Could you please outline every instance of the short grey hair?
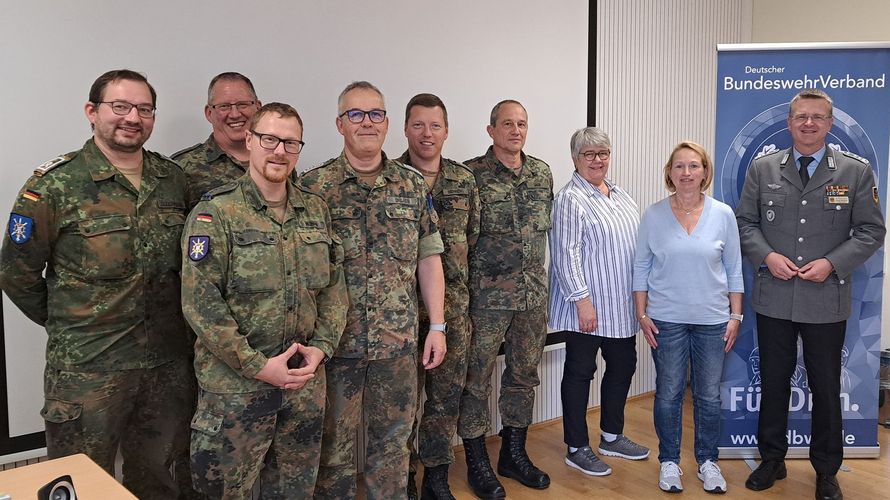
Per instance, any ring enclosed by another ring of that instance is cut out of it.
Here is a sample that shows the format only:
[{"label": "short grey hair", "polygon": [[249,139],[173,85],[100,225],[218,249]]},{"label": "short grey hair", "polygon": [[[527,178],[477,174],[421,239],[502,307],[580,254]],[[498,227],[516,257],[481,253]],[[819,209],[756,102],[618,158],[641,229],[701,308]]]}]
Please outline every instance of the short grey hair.
[{"label": "short grey hair", "polygon": [[500,109],[503,105],[510,104],[515,104],[521,107],[525,111],[527,116],[527,111],[523,105],[519,101],[511,99],[507,99],[499,102],[494,106],[490,114],[490,124],[492,127],[496,126],[497,119],[498,113]]},{"label": "short grey hair", "polygon": [[385,100],[381,91],[374,85],[366,81],[354,81],[345,87],[338,97],[338,115],[344,111],[342,108],[344,99],[347,94],[353,90],[360,89],[369,90],[374,92],[379,95],[385,109]]},{"label": "short grey hair", "polygon": [[795,103],[796,103],[802,99],[824,99],[829,104],[829,116],[833,116],[833,102],[830,96],[825,92],[819,89],[805,89],[798,93],[791,101],[789,105],[789,117],[791,117],[792,109]]},{"label": "short grey hair", "polygon": [[572,136],[570,143],[572,158],[578,157],[582,149],[590,147],[598,147],[605,148],[611,151],[611,142],[609,136],[601,129],[597,127],[588,127],[577,130]]}]

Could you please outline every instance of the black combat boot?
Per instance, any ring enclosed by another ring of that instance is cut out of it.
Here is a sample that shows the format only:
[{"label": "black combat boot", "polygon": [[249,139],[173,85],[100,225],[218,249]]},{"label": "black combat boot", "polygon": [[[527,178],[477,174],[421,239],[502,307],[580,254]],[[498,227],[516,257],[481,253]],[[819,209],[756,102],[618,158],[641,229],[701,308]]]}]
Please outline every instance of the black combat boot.
[{"label": "black combat boot", "polygon": [[531,463],[526,451],[527,427],[522,428],[505,426],[500,433],[502,440],[498,464],[498,474],[514,479],[526,486],[537,489],[547,489],[550,484],[550,477]]},{"label": "black combat boot", "polygon": [[476,438],[463,440],[467,467],[468,482],[474,494],[481,499],[490,500],[502,499],[506,497],[506,492],[492,470],[485,443],[485,437],[481,436]]},{"label": "black combat boot", "polygon": [[433,467],[425,467],[421,490],[421,500],[456,500],[450,490],[448,482],[448,474],[449,464],[444,464]]},{"label": "black combat boot", "polygon": [[416,470],[412,462],[412,464],[409,467],[407,489],[407,500],[418,500],[418,492],[416,484]]}]

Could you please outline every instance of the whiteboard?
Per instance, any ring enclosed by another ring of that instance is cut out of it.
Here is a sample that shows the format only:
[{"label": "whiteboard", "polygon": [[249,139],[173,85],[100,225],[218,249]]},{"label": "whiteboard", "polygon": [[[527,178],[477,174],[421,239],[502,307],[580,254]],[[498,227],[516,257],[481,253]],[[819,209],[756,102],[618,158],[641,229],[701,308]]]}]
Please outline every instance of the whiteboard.
[{"label": "whiteboard", "polygon": [[[417,92],[433,92],[448,105],[450,128],[444,155],[460,161],[482,154],[491,142],[485,130],[493,104],[508,97],[523,102],[530,116],[526,152],[547,161],[553,169],[556,190],[567,182],[573,170],[568,149],[571,133],[587,123],[588,1],[576,0],[543,3],[535,0],[449,1],[394,0],[371,2],[339,0],[246,1],[220,0],[129,2],[90,0],[71,2],[33,0],[26,2],[6,2],[0,22],[0,57],[5,117],[0,123],[1,173],[0,204],[7,213],[17,192],[36,166],[60,154],[78,149],[91,134],[83,109],[91,82],[104,71],[125,67],[145,73],[158,92],[157,121],[147,149],[169,154],[204,140],[211,130],[203,115],[208,80],[221,71],[239,71],[251,78],[262,102],[283,101],[296,107],[303,117],[305,147],[297,167],[301,172],[339,154],[343,142],[335,127],[336,98],[345,85],[354,80],[369,80],[385,94],[390,126],[385,151],[394,158],[407,149],[403,131],[405,102]],[[5,299],[3,305],[10,437],[41,431],[42,375],[46,334]]]}]

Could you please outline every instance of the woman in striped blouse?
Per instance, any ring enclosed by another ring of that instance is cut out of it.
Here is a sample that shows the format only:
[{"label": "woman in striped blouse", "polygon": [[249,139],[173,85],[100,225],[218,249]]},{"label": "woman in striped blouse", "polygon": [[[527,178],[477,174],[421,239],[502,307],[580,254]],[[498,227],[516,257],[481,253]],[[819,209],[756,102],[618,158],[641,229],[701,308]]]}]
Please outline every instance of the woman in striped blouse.
[{"label": "woman in striped blouse", "polygon": [[565,442],[568,447],[566,464],[588,475],[601,476],[611,474],[611,469],[590,448],[586,418],[590,384],[596,369],[597,352],[601,350],[606,367],[600,387],[601,405],[599,453],[637,461],[648,457],[649,450],[635,443],[623,435],[625,403],[637,360],[635,337],[638,327],[633,307],[631,288],[635,242],[639,220],[639,208],[629,194],[607,178],[611,157],[611,141],[606,133],[594,126],[575,131],[570,143],[575,170],[571,180],[556,196],[553,206],[553,220],[550,232],[550,282],[549,327],[566,333],[566,355],[561,389]]}]

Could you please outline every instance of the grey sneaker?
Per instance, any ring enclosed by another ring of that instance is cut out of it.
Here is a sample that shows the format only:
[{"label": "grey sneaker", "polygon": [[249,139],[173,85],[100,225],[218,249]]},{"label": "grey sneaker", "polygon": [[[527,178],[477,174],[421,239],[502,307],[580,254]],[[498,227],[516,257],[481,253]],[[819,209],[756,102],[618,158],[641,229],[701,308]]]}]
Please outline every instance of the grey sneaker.
[{"label": "grey sneaker", "polygon": [[698,478],[703,481],[703,487],[706,492],[721,494],[727,492],[727,484],[718,465],[710,460],[708,460],[699,466]]},{"label": "grey sneaker", "polygon": [[595,476],[603,476],[611,474],[612,470],[608,465],[598,458],[588,445],[579,449],[573,453],[569,452],[566,456],[565,461],[566,464],[580,471],[585,474]]},{"label": "grey sneaker", "polygon": [[608,442],[601,438],[599,449],[600,453],[607,456],[614,456],[632,460],[641,460],[649,457],[649,449],[632,441],[622,434],[613,442]]},{"label": "grey sneaker", "polygon": [[663,491],[673,493],[682,492],[683,489],[680,477],[683,473],[679,466],[674,462],[669,461],[661,463],[661,466],[659,480],[659,486]]}]

